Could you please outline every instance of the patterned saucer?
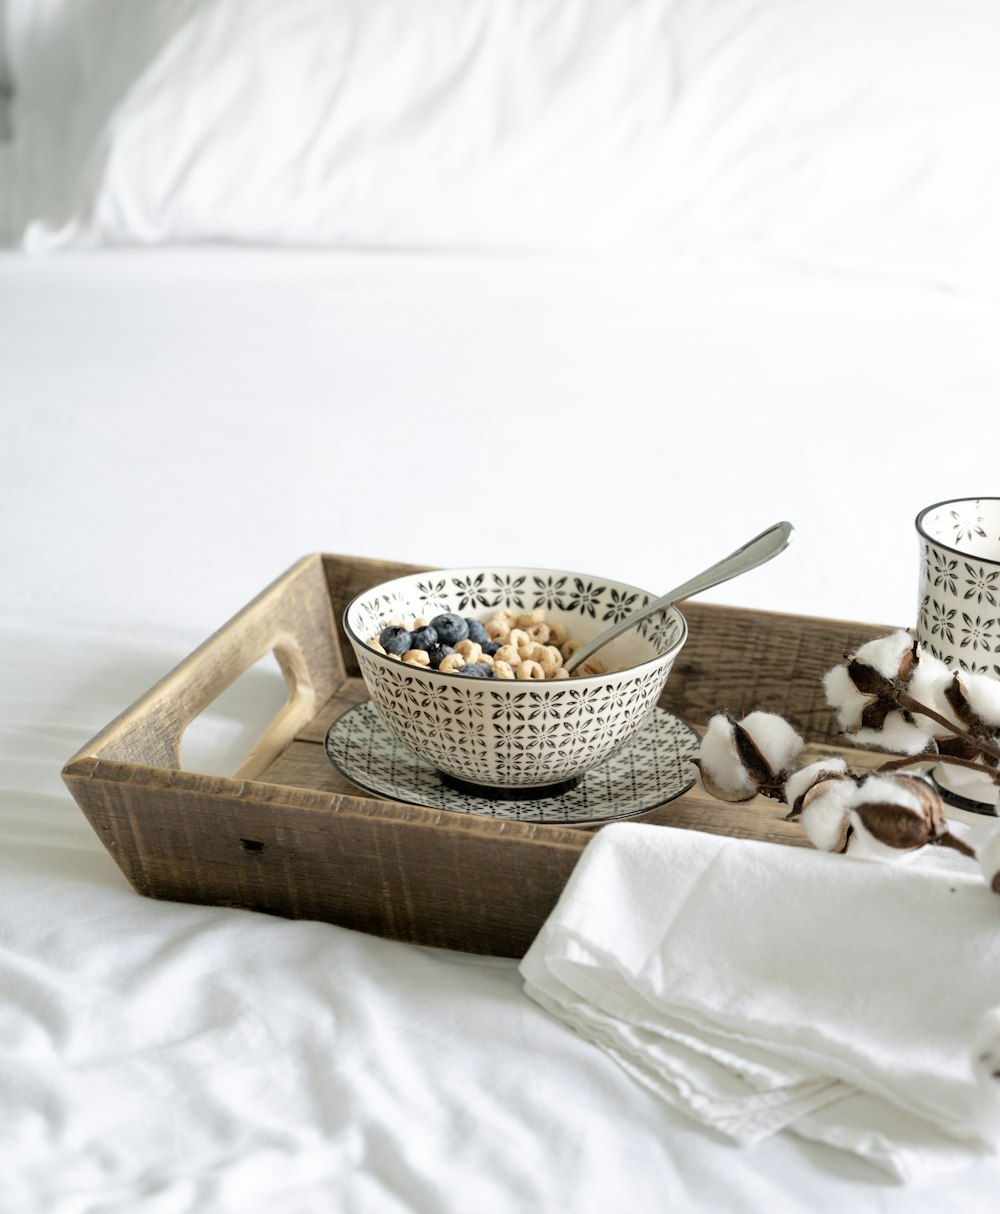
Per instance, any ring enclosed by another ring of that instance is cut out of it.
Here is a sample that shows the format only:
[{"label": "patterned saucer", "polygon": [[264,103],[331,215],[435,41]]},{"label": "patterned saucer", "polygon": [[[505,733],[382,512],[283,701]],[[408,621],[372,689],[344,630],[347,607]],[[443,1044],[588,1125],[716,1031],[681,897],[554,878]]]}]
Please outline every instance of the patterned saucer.
[{"label": "patterned saucer", "polygon": [[391,735],[369,701],[350,709],[329,728],[325,745],[329,761],[346,778],[364,790],[405,803],[526,822],[595,826],[643,814],[680,796],[695,784],[694,768],[688,761],[698,748],[699,736],[683,720],[658,707],[630,743],[606,761],[587,772],[576,786],[560,794],[528,801],[486,798],[448,786],[436,769],[414,755]]}]

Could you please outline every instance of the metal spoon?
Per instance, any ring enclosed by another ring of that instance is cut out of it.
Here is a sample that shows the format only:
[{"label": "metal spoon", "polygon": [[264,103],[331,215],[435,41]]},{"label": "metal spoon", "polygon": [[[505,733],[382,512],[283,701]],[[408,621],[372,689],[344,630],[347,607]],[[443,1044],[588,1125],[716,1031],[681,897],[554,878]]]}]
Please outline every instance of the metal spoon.
[{"label": "metal spoon", "polygon": [[671,606],[677,602],[718,585],[765,563],[788,547],[794,529],[791,523],[784,521],[773,525],[728,556],[605,631],[592,641],[575,652],[563,665],[568,674],[606,644],[650,616]]}]

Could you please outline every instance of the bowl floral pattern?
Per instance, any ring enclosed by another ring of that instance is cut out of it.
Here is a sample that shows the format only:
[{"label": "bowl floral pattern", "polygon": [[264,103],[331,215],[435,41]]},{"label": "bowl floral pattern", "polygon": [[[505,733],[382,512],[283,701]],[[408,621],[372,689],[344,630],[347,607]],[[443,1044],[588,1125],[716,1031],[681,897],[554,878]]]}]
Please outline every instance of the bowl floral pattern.
[{"label": "bowl floral pattern", "polygon": [[658,613],[609,645],[600,657],[628,668],[594,676],[537,682],[486,680],[404,664],[369,647],[365,642],[395,617],[433,616],[445,611],[481,616],[501,606],[524,612],[543,606],[548,616],[564,623],[572,636],[585,641],[649,603],[654,596],[638,588],[601,578],[569,572],[515,568],[470,568],[411,575],[363,592],[346,608],[344,622],[374,706],[392,734],[412,752],[449,775],[477,785],[498,788],[540,788],[577,778],[621,748],[649,719],[686,637],[686,622],[675,608]]}]

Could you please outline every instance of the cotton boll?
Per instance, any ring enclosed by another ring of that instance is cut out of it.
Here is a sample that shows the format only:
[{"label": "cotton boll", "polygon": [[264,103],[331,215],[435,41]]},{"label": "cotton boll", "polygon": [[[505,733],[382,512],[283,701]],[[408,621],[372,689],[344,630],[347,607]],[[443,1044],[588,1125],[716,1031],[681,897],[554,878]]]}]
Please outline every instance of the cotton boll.
[{"label": "cotton boll", "polygon": [[824,774],[845,775],[848,769],[844,758],[833,757],[819,760],[792,773],[785,782],[785,802],[792,810],[797,800]]},{"label": "cotton boll", "polygon": [[984,844],[977,849],[977,860],[986,882],[995,893],[1000,894],[1000,829],[990,836]]},{"label": "cotton boll", "polygon": [[[954,678],[954,672],[941,661],[925,650],[921,649],[918,662],[910,678],[907,688],[909,695],[926,707],[930,708],[948,720],[957,728],[962,728],[944,694]],[[928,733],[932,734],[942,728],[928,718],[918,716],[917,720]]]},{"label": "cotton boll", "polygon": [[711,719],[694,762],[699,768],[704,786],[708,792],[722,800],[733,801],[749,800],[759,792],[774,796],[780,793],[779,778],[805,747],[802,739],[783,718],[767,712],[753,712],[738,723],[726,714],[718,714]]},{"label": "cotton boll", "polygon": [[819,850],[834,852],[843,850],[847,841],[851,818],[850,801],[856,787],[851,779],[828,779],[817,784],[805,794],[803,806],[799,820],[808,839]]},{"label": "cotton boll", "polygon": [[932,792],[933,788],[930,782],[914,776],[891,773],[871,773],[858,785],[855,806],[867,803],[879,803],[892,804],[921,814],[925,813],[925,806],[919,790],[923,787]]},{"label": "cotton boll", "polygon": [[724,799],[749,799],[756,795],[757,785],[750,777],[737,752],[732,721],[723,714],[718,714],[710,718],[696,757],[706,787],[714,795],[722,795]]},{"label": "cotton boll", "polygon": [[900,711],[891,711],[887,715],[880,729],[862,728],[854,730],[851,737],[861,745],[908,755],[917,755],[927,748],[930,738],[930,731],[922,718],[908,720]]},{"label": "cotton boll", "polygon": [[1000,728],[1000,681],[986,675],[964,672],[959,672],[956,677],[959,687],[970,707],[984,723],[995,728]]},{"label": "cotton boll", "polygon": [[916,776],[899,774],[889,775],[874,774],[865,778],[853,791],[848,803],[853,831],[848,853],[862,858],[895,861],[918,850],[927,843],[945,833],[946,827],[942,803],[930,782]]},{"label": "cotton boll", "polygon": [[885,863],[897,863],[912,857],[917,849],[904,849],[888,846],[873,836],[855,810],[849,813],[852,830],[846,853],[853,858]]},{"label": "cotton boll", "polygon": [[913,660],[914,638],[904,630],[899,630],[887,636],[875,639],[861,646],[854,654],[855,660],[873,668],[885,678],[891,680],[901,677],[907,678],[908,669]]},{"label": "cotton boll", "polygon": [[778,715],[761,711],[754,711],[738,722],[754,741],[775,775],[790,767],[804,749],[803,739],[785,719]]},{"label": "cotton boll", "polygon": [[870,697],[858,691],[845,666],[838,666],[827,671],[822,680],[828,703],[836,711],[838,723],[842,730],[849,732],[859,727],[863,711],[870,701]]}]

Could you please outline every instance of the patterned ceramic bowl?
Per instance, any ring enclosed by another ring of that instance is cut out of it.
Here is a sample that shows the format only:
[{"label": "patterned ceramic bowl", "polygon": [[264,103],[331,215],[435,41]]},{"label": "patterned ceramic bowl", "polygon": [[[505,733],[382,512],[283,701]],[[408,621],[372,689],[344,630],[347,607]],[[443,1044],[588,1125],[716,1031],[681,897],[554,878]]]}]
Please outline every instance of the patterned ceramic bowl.
[{"label": "patterned ceramic bowl", "polygon": [[570,637],[585,643],[657,597],[630,585],[573,572],[505,567],[440,570],[400,578],[365,591],[348,605],[343,621],[373,703],[388,729],[407,748],[439,770],[445,778],[480,794],[502,789],[504,797],[550,795],[572,785],[623,746],[650,717],[688,632],[685,620],[676,607],[654,615],[603,648],[597,656],[610,668],[626,667],[606,674],[539,681],[484,679],[405,664],[367,645],[392,618],[432,617],[445,611],[486,620],[501,606],[519,613],[543,607],[546,619],[563,623]]}]

